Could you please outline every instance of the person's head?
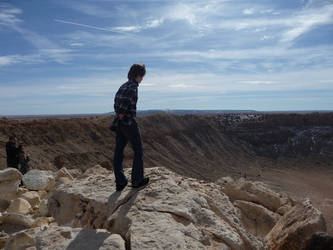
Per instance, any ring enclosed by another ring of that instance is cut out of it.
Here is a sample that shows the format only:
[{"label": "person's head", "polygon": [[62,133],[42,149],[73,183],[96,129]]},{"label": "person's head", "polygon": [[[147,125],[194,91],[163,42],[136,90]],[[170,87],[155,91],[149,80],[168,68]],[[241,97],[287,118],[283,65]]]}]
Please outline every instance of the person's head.
[{"label": "person's head", "polygon": [[9,141],[13,143],[17,143],[15,142],[17,141],[16,136],[12,135],[10,136],[9,137]]},{"label": "person's head", "polygon": [[142,80],[146,73],[145,65],[143,64],[133,64],[130,69],[128,73],[128,79],[131,80],[135,80],[139,83],[141,83]]}]

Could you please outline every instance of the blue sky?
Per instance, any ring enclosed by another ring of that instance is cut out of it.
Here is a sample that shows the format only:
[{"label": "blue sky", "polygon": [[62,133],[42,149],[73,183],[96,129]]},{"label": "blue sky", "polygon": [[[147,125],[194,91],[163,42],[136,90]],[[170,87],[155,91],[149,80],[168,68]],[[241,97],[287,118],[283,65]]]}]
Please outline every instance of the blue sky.
[{"label": "blue sky", "polygon": [[245,109],[268,110],[333,110],[333,0],[287,0],[280,1],[200,0],[191,1],[179,0],[82,0],[78,1],[66,0],[1,0],[0,5],[0,115],[79,113],[100,113],[113,111],[113,97],[120,85],[125,82],[128,70],[133,63],[142,62],[146,64],[147,74],[139,87],[138,109]]}]

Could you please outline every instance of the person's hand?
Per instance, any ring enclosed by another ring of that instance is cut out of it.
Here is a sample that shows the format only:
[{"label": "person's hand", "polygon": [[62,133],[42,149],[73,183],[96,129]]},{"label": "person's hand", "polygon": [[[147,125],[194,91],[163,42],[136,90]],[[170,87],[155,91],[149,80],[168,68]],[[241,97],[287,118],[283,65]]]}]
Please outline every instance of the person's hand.
[{"label": "person's hand", "polygon": [[122,120],[124,116],[124,114],[119,114],[119,119]]}]

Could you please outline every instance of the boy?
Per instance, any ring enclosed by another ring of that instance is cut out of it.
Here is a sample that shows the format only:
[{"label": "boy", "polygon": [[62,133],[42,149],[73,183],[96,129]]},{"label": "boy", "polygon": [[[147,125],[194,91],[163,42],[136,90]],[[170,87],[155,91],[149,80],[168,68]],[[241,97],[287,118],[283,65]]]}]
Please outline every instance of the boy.
[{"label": "boy", "polygon": [[134,154],[133,164],[131,176],[132,187],[137,188],[144,186],[149,183],[149,178],[144,178],[143,153],[140,131],[136,119],[136,105],[138,97],[138,87],[142,80],[146,72],[145,65],[143,64],[133,64],[128,73],[128,81],[121,85],[114,98],[114,109],[116,113],[117,125],[115,129],[116,131],[116,143],[114,155],[114,170],[116,185],[116,190],[120,191],[124,189],[128,182],[126,177],[124,174],[122,165],[124,148],[129,140],[130,141]]}]

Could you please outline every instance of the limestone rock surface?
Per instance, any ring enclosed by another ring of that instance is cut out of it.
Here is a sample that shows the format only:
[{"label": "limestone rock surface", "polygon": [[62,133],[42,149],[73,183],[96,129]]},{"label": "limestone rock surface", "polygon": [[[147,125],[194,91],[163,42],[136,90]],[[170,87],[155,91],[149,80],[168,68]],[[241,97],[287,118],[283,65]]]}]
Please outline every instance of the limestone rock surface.
[{"label": "limestone rock surface", "polygon": [[52,226],[45,229],[35,228],[22,231],[11,235],[6,244],[6,250],[31,249],[56,250],[66,249],[73,250],[95,249],[104,250],[125,250],[124,242],[120,235],[114,234],[102,229],[88,229]]},{"label": "limestone rock surface", "polygon": [[308,198],[301,203],[296,205],[283,216],[279,220],[265,238],[270,249],[274,250],[291,249],[303,249],[306,245],[306,241],[310,239],[312,235],[318,232],[326,232],[326,224],[322,214],[318,209],[314,208]]},{"label": "limestone rock surface", "polygon": [[[195,179],[181,177],[164,168],[160,167],[146,169],[146,175],[150,177],[150,183],[144,188],[140,190],[127,187],[121,192],[116,192],[113,173],[99,166],[89,169],[81,176],[69,184],[63,184],[55,187],[49,195],[49,207],[51,214],[59,224],[75,227],[102,228],[122,236],[126,243],[131,245],[131,249],[246,249],[265,249],[265,244],[246,230],[239,218],[238,211],[221,189],[219,185],[212,183],[204,184]],[[125,169],[126,175],[130,176],[129,170]]]},{"label": "limestone rock surface", "polygon": [[10,201],[11,200],[17,198],[17,194],[19,189],[19,184],[22,178],[22,175],[17,169],[13,168],[6,168],[8,169],[1,170],[0,173],[0,200]]}]

